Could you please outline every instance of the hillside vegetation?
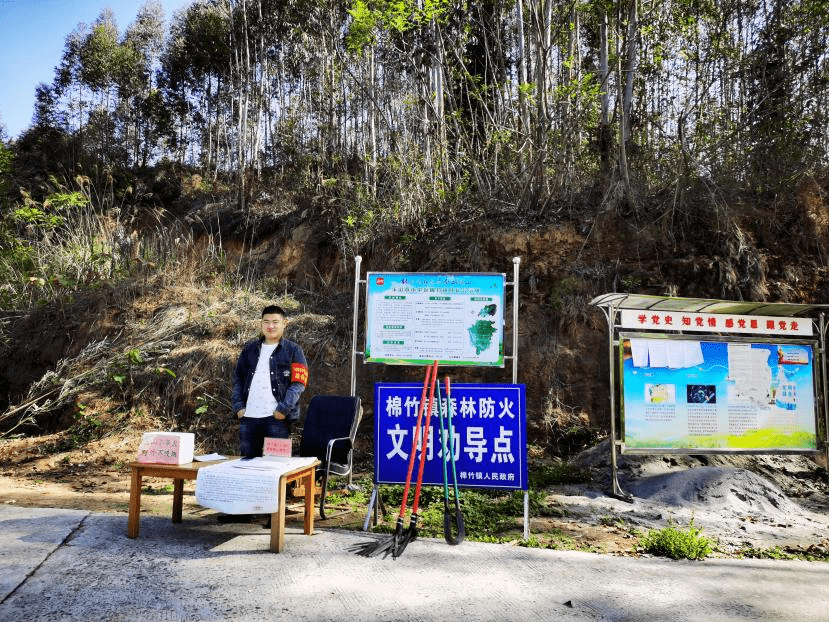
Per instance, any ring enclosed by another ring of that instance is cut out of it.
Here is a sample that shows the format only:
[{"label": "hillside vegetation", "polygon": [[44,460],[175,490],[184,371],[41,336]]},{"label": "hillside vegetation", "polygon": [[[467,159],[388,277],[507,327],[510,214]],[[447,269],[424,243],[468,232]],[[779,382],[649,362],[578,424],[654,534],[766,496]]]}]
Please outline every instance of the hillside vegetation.
[{"label": "hillside vegetation", "polygon": [[[22,448],[11,461],[57,452],[90,451],[103,439],[121,438],[127,458],[144,429],[195,431],[199,451],[234,452],[237,432],[229,413],[230,371],[242,342],[253,336],[262,305],[277,301],[292,314],[288,335],[303,344],[312,368],[307,395],[349,392],[355,255],[363,256],[363,271],[512,272],[512,257],[520,257],[520,286],[518,333],[518,378],[526,385],[530,439],[537,451],[563,456],[605,435],[609,424],[605,321],[588,303],[597,294],[616,291],[763,301],[828,302],[829,111],[829,18],[818,1],[698,3],[675,2],[497,3],[293,3],[198,0],[168,21],[151,0],[122,33],[109,10],[70,33],[52,83],[40,85],[32,126],[13,140],[0,131],[0,436]],[[368,405],[361,441],[364,457],[369,453],[373,382],[418,378],[418,369],[365,365],[357,358],[357,389]],[[509,382],[510,370],[452,370],[459,381]]]},{"label": "hillside vegetation", "polygon": [[[55,269],[56,278],[26,281],[21,292],[30,297],[30,307],[3,311],[3,382],[8,399],[1,419],[5,438],[43,436],[40,452],[76,450],[111,434],[136,439],[142,430],[166,429],[196,432],[200,451],[234,452],[237,432],[229,413],[230,373],[241,345],[255,334],[259,312],[268,301],[283,305],[292,316],[288,334],[304,345],[312,369],[307,395],[349,392],[354,261],[339,249],[321,197],[300,198],[276,187],[263,194],[282,195],[279,203],[263,200],[241,211],[232,200],[204,194],[185,176],[186,190],[171,210],[139,208],[125,244],[116,218],[88,207],[76,209],[40,251]],[[587,305],[593,296],[612,290],[717,297],[728,283],[742,278],[741,258],[698,253],[678,258],[667,252],[657,223],[637,230],[617,212],[605,210],[589,218],[517,225],[505,219],[436,223],[423,233],[382,237],[361,249],[364,270],[511,272],[512,257],[520,257],[518,376],[527,386],[531,442],[552,454],[565,455],[605,434],[608,425],[606,330],[602,315]],[[754,208],[738,230],[753,238],[770,240],[770,248],[756,248],[762,269],[745,281],[765,299],[804,302],[825,300],[826,269],[819,253],[804,252],[802,237],[775,237],[773,208]],[[822,202],[829,185],[812,182],[789,198],[795,222],[818,238],[828,207]],[[366,365],[357,357],[358,391],[368,403],[363,449],[369,452],[373,382],[420,378],[417,369]],[[452,370],[459,381],[509,382],[510,368],[503,370]]]}]

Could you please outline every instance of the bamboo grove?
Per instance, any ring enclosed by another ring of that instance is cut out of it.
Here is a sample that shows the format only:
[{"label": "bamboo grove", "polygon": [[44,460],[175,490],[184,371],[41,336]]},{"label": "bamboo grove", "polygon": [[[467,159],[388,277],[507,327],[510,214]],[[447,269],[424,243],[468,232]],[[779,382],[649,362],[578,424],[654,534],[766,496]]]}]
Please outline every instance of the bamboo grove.
[{"label": "bamboo grove", "polygon": [[826,166],[829,147],[829,12],[826,0],[381,0],[198,0],[167,19],[160,5],[149,0],[122,33],[109,10],[69,34],[52,83],[39,85],[32,126],[16,142],[20,157],[49,153],[47,167],[69,171],[116,171],[165,163],[198,171],[206,182],[229,181],[242,207],[258,181],[269,176],[297,186],[315,189],[338,199],[340,220],[355,231],[417,223],[429,214],[482,210],[539,216],[581,208],[586,194],[635,211],[647,196],[665,193],[681,204],[686,193],[704,188],[712,197],[733,188],[773,194],[778,186]]}]

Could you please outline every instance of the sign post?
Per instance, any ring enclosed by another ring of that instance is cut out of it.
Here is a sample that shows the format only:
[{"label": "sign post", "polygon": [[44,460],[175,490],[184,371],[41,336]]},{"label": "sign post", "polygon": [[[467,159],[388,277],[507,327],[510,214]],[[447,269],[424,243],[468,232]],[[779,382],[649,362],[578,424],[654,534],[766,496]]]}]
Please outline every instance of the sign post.
[{"label": "sign post", "polygon": [[[453,385],[454,421],[456,428],[452,442],[460,486],[524,490],[524,537],[529,538],[529,504],[527,481],[525,387],[517,384],[517,326],[519,257],[513,257],[513,283],[507,283],[505,274],[475,273],[400,273],[368,272],[364,281],[360,279],[361,257],[357,256],[355,262],[354,319],[351,386],[353,395],[356,388],[356,356],[362,354],[366,363],[429,366],[435,361],[444,366],[505,367],[505,359],[512,359],[512,385]],[[404,483],[413,424],[422,385],[406,383],[378,383],[375,387],[375,484],[364,526],[366,530],[379,493],[379,484]],[[437,485],[443,484],[438,434],[429,434],[423,483]],[[359,289],[362,284],[366,286],[365,347],[363,352],[357,352]],[[513,286],[512,354],[505,352],[505,327],[506,285]]]}]

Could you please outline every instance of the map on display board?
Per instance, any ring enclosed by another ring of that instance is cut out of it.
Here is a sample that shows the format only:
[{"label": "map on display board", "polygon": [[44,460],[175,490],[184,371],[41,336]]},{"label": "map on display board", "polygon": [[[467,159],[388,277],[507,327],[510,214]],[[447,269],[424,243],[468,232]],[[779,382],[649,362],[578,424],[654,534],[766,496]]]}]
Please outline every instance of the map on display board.
[{"label": "map on display board", "polygon": [[367,298],[365,362],[407,365],[426,365],[436,360],[442,365],[504,367],[504,300],[505,274],[417,273],[368,273],[367,277]]},{"label": "map on display board", "polygon": [[621,335],[623,426],[624,450],[687,450],[817,451],[817,428],[813,342],[684,339]]}]

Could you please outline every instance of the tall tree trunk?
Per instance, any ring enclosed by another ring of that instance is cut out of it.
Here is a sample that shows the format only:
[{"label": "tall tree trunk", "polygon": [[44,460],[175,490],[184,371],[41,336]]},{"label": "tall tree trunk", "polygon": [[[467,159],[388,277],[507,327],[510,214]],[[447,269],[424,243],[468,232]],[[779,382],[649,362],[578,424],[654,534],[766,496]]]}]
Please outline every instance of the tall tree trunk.
[{"label": "tall tree trunk", "polygon": [[610,126],[610,79],[609,54],[609,30],[607,10],[604,4],[600,2],[599,27],[599,62],[600,98],[600,115],[598,143],[602,178],[608,180],[611,174],[611,156],[612,134]]},{"label": "tall tree trunk", "polygon": [[369,54],[369,100],[367,103],[369,116],[370,136],[370,159],[371,165],[369,178],[372,191],[372,196],[376,196],[377,192],[377,166],[378,162],[377,157],[378,153],[377,134],[376,67],[376,60],[374,47],[372,47]]},{"label": "tall tree trunk", "polygon": [[[620,100],[621,118],[619,144],[620,173],[625,189],[625,196],[629,206],[635,206],[635,201],[631,185],[627,154],[627,143],[630,136],[630,119],[632,107],[633,89],[633,83],[637,67],[638,53],[638,0],[630,0],[627,22],[627,35],[625,39],[625,61],[624,72],[622,68],[621,54],[617,54],[618,60],[618,84],[624,84],[624,90],[620,92]],[[623,23],[619,14],[619,25]]]},{"label": "tall tree trunk", "polygon": [[[527,47],[525,36],[523,6],[524,0],[517,0],[516,5],[517,38],[518,52],[519,80],[518,96],[520,121],[519,126],[519,133],[523,136],[518,146],[519,153],[524,154],[523,144],[529,134],[530,126],[529,110],[526,95],[524,88],[528,83],[529,78],[528,73]],[[521,157],[521,168],[525,167],[525,160],[523,154]]]}]

